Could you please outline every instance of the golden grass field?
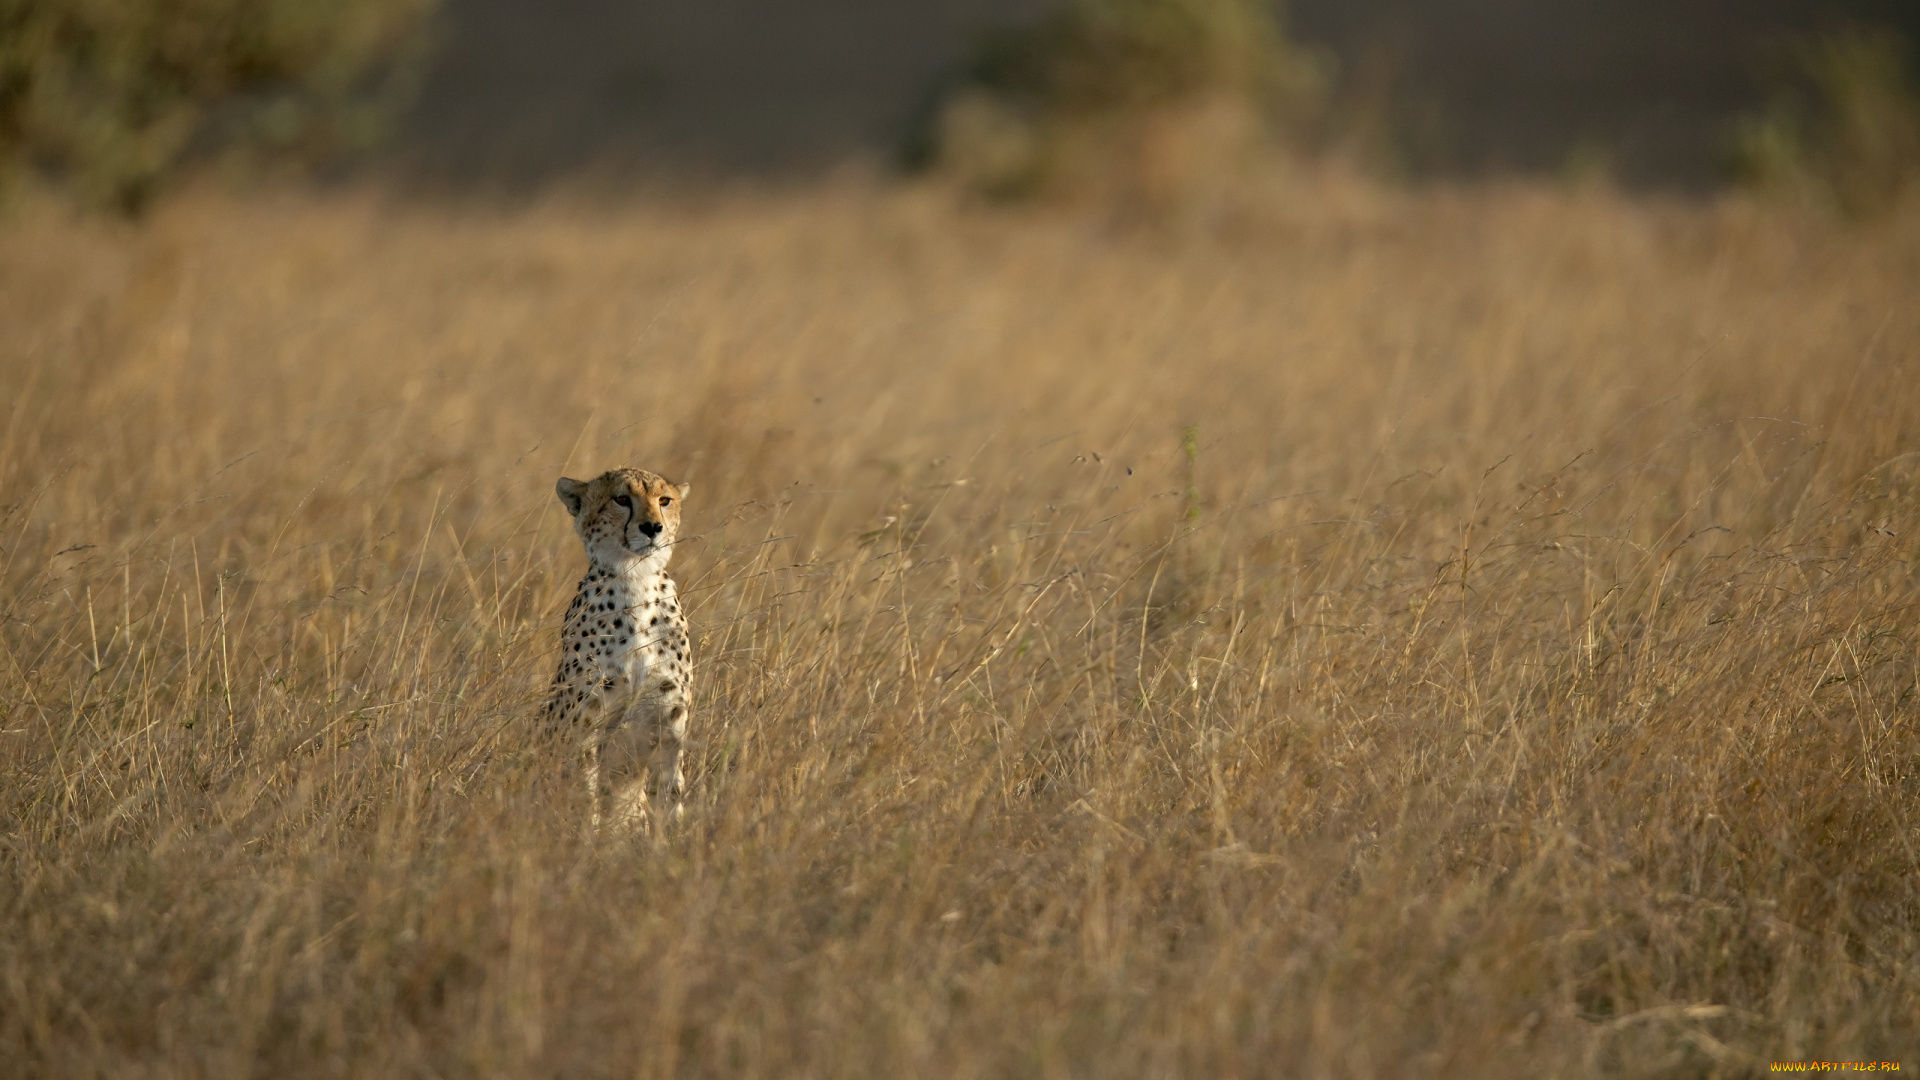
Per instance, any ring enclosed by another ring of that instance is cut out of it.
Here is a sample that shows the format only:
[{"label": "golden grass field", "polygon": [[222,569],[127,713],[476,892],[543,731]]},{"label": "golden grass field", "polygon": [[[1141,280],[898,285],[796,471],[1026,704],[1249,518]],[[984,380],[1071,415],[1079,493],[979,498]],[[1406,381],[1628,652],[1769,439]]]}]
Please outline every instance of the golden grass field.
[{"label": "golden grass field", "polygon": [[[0,1071],[20,1077],[1343,1077],[1742,1076],[1787,1059],[1920,1060],[1920,214],[1851,226],[1738,199],[1690,203],[1516,184],[1395,191],[1334,175],[1298,177],[1272,202],[1144,225],[1092,210],[998,209],[882,182],[454,205],[380,192],[183,194],[140,225],[82,220],[28,199],[0,223],[0,806]],[[694,484],[676,570],[697,641],[689,818],[662,841],[587,838],[568,753],[533,724],[582,555],[552,483],[630,462]]]}]

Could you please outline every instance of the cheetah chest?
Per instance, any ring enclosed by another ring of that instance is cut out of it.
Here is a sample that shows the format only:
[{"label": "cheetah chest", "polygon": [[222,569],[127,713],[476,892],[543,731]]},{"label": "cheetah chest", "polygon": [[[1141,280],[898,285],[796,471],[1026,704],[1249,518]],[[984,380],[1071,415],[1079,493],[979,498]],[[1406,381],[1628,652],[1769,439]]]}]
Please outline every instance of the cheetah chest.
[{"label": "cheetah chest", "polygon": [[568,660],[578,678],[590,679],[602,691],[624,686],[629,693],[644,694],[664,678],[672,683],[684,683],[687,645],[684,621],[673,582],[663,573],[640,576],[590,573],[581,585],[567,619]]}]

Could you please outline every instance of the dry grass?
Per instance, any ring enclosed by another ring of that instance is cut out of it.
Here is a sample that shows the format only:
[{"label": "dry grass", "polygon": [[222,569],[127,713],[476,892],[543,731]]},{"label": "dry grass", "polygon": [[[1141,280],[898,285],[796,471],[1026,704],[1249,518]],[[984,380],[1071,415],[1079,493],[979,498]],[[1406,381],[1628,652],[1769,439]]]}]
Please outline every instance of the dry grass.
[{"label": "dry grass", "polygon": [[[1920,735],[1916,735],[1920,526],[1920,219],[1852,233],[1735,204],[1696,208],[1514,188],[1394,195],[1328,179],[1244,220],[1155,230],[959,207],[936,191],[844,189],[453,210],[360,196],[183,199],[137,229],[18,211],[0,234],[1,800],[0,1056],[21,1076],[1733,1076],[1780,1057],[1920,1059]],[[630,461],[696,484],[679,563],[699,650],[689,824],[662,845],[586,842],[560,752],[530,734],[579,554],[551,482]]]}]

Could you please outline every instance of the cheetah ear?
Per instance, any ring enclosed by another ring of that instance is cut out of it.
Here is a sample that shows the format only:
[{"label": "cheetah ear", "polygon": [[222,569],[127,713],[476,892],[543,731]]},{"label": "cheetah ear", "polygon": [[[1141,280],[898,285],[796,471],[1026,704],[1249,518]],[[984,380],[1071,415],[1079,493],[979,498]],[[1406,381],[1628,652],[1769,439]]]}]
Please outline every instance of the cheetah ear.
[{"label": "cheetah ear", "polygon": [[577,517],[581,510],[588,483],[562,476],[556,484],[556,494],[571,516]]},{"label": "cheetah ear", "polygon": [[676,490],[679,498],[683,500],[686,498],[691,489],[691,484],[689,482],[676,485]]}]

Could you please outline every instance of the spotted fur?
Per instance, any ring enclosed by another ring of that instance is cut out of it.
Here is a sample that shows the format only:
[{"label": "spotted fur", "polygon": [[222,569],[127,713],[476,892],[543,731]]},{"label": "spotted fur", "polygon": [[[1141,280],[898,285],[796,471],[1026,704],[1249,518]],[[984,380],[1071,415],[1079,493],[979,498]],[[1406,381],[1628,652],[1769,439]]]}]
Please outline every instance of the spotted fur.
[{"label": "spotted fur", "polygon": [[681,524],[680,504],[690,488],[643,470],[621,467],[585,482],[563,477],[555,486],[585,547],[590,564],[564,619],[559,663],[545,712],[548,721],[584,744],[592,826],[597,831],[605,820],[618,829],[648,823],[651,802],[666,800],[672,819],[681,816],[684,779],[680,763],[690,714],[690,641],[674,581],[665,573]]}]

